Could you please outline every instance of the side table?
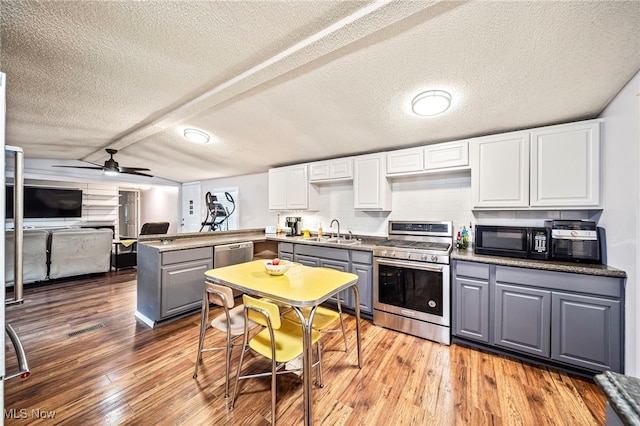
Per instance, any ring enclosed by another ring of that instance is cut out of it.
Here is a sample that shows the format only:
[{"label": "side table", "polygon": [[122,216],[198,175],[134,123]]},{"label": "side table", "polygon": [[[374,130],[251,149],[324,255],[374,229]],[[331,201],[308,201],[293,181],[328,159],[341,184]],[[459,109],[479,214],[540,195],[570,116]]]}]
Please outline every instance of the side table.
[{"label": "side table", "polygon": [[[128,268],[137,266],[137,240],[113,240],[113,251],[111,255],[111,266],[117,271],[123,268]],[[130,250],[122,251],[123,248],[130,248]]]}]

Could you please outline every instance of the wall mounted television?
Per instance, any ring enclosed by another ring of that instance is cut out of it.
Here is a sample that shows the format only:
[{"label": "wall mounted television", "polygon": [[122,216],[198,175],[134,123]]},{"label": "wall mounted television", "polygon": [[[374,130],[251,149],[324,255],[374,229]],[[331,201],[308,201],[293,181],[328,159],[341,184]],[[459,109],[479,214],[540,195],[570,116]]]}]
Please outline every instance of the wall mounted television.
[{"label": "wall mounted television", "polygon": [[[64,189],[40,187],[34,187],[24,186],[24,218],[34,219],[67,218],[82,218],[82,190],[78,189]],[[13,218],[13,186],[6,186],[6,204],[5,218]]]}]

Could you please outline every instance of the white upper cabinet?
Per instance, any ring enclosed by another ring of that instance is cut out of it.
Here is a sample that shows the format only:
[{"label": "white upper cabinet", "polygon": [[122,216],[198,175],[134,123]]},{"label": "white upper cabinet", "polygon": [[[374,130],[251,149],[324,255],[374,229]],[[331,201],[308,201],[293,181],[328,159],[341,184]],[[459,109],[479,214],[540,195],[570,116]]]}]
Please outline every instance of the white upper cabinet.
[{"label": "white upper cabinet", "polygon": [[434,172],[450,171],[464,169],[468,169],[469,162],[468,145],[468,141],[455,141],[457,142],[442,143],[421,147],[411,148],[387,152],[387,176],[391,177]]},{"label": "white upper cabinet", "polygon": [[325,182],[351,180],[353,179],[353,160],[351,156],[346,158],[341,158],[324,161],[316,162],[310,164],[310,173],[309,180],[316,183]]},{"label": "white upper cabinet", "polygon": [[468,141],[457,141],[455,142],[443,143],[426,146],[424,149],[424,166],[425,170],[447,169],[458,168],[463,168],[469,165]]},{"label": "white upper cabinet", "polygon": [[317,195],[317,191],[310,186],[308,175],[308,164],[269,169],[269,209],[274,210],[314,210],[316,207]]},{"label": "white upper cabinet", "polygon": [[354,158],[354,208],[360,210],[366,210],[391,211],[391,187],[386,177],[386,153],[378,153],[360,156]]},{"label": "white upper cabinet", "polygon": [[531,183],[530,206],[535,207],[600,207],[600,124],[597,120],[549,127],[533,130],[531,134]]},{"label": "white upper cabinet", "polygon": [[286,168],[278,168],[274,169],[270,169],[268,173],[269,181],[269,209],[276,210],[283,210],[287,209],[287,173]]},{"label": "white upper cabinet", "polygon": [[424,148],[420,147],[416,148],[411,148],[393,151],[387,153],[386,175],[394,175],[409,174],[415,172],[420,172],[424,170]]},{"label": "white upper cabinet", "polygon": [[471,171],[472,203],[475,208],[523,208],[529,206],[529,132],[515,132],[473,139],[470,143],[471,161]]},{"label": "white upper cabinet", "polygon": [[499,209],[578,209],[601,208],[600,197],[600,120],[586,121],[539,128],[526,131],[495,135],[470,140],[472,203],[474,208]]}]

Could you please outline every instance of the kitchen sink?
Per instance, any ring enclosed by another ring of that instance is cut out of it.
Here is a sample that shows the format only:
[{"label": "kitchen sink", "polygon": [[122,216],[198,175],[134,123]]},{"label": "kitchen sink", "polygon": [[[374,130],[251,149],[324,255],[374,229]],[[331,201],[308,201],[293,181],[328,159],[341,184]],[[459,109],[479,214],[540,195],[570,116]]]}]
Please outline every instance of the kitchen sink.
[{"label": "kitchen sink", "polygon": [[326,243],[344,245],[353,245],[360,244],[360,241],[358,240],[353,239],[349,240],[345,239],[340,239],[334,238],[336,239],[329,239],[325,241]]},{"label": "kitchen sink", "polygon": [[342,245],[356,245],[362,243],[358,240],[354,239],[347,240],[349,239],[338,238],[332,237],[333,238],[319,237],[314,237],[312,238],[299,238],[298,241],[303,242],[313,242],[329,244]]}]

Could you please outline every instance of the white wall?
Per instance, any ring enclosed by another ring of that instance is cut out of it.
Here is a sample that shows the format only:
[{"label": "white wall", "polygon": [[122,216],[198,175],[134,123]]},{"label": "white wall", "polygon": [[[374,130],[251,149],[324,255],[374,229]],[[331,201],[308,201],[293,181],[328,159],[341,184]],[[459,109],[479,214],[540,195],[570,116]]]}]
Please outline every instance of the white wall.
[{"label": "white wall", "polygon": [[180,229],[181,214],[180,209],[180,187],[174,186],[158,186],[145,189],[141,189],[140,206],[140,223],[143,224],[147,222],[164,222],[168,221],[170,225],[168,232],[170,234],[178,233]]},{"label": "white wall", "polygon": [[603,194],[604,210],[598,224],[606,229],[607,237],[607,264],[627,272],[625,322],[625,373],[640,378],[640,343],[638,335],[640,331],[640,293],[638,280],[640,276],[639,254],[637,243],[640,238],[640,176],[638,164],[640,164],[640,151],[638,147],[640,142],[640,73],[638,73],[622,90],[600,116],[606,120],[603,127]]},{"label": "white wall", "polygon": [[239,228],[244,229],[263,228],[268,225],[275,225],[277,216],[277,212],[270,212],[268,209],[268,173],[253,174],[226,178],[207,180],[201,182],[201,192],[202,220],[204,220],[206,212],[205,207],[204,196],[207,192],[216,193],[227,191],[237,191],[236,207],[239,218]]}]

